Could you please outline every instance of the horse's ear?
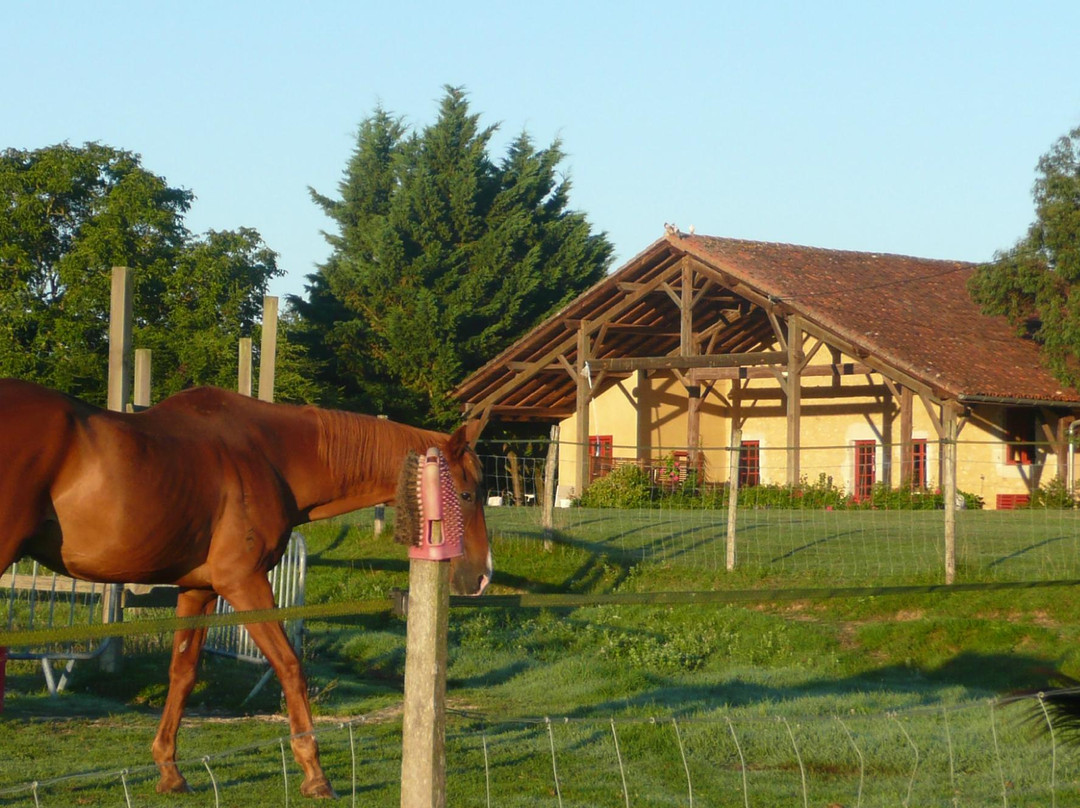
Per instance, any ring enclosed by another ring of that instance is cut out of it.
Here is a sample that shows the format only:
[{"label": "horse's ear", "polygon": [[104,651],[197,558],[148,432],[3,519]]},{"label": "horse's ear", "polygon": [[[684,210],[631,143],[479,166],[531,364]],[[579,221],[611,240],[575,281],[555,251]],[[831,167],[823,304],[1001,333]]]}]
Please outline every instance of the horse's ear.
[{"label": "horse's ear", "polygon": [[447,454],[453,458],[461,458],[467,449],[475,449],[476,443],[486,423],[486,419],[482,420],[470,420],[456,430],[451,436],[447,446]]}]

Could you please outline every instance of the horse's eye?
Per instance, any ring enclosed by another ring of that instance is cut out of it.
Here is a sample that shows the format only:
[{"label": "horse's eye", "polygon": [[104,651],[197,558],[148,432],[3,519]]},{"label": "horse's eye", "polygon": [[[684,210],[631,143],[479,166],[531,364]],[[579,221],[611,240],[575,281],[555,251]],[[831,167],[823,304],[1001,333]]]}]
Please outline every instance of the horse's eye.
[{"label": "horse's eye", "polygon": [[460,496],[461,496],[462,500],[466,502],[471,502],[474,496],[469,492],[462,492]]}]

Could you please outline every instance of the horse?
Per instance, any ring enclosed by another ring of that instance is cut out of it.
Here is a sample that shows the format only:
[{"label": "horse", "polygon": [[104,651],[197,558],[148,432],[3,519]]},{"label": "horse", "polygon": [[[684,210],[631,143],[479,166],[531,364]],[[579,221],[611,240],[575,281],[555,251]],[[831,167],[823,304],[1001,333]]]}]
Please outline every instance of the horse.
[{"label": "horse", "polygon": [[[214,387],[186,389],[139,413],[111,412],[27,381],[0,379],[0,572],[25,555],[70,577],[105,583],[171,584],[179,587],[176,615],[183,617],[211,614],[220,595],[238,611],[270,609],[275,605],[267,574],[283,554],[294,526],[393,500],[406,455],[437,447],[447,459],[464,518],[464,556],[451,561],[451,589],[458,594],[479,595],[491,580],[492,564],[480,490],[481,467],[473,447],[483,424],[473,421],[449,435],[358,414],[307,406],[267,403]],[[245,626],[280,680],[289,717],[293,755],[304,773],[301,794],[313,797],[336,796],[320,764],[304,673],[280,623],[264,622]],[[185,704],[194,686],[206,628],[176,630],[173,641],[167,696],[151,750],[160,775],[158,793],[190,791],[176,764],[176,739]]]}]

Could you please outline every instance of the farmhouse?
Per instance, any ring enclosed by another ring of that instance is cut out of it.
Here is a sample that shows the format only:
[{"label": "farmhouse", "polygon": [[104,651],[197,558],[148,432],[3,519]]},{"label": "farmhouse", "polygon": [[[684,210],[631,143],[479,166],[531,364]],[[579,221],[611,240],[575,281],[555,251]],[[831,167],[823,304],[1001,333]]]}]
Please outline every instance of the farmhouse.
[{"label": "farmhouse", "polygon": [[965,290],[975,264],[692,235],[670,228],[666,235],[526,335],[463,382],[454,393],[471,417],[549,422],[560,426],[559,497],[577,496],[593,478],[624,462],[643,465],[662,482],[676,482],[692,470],[709,481],[724,482],[737,475],[739,485],[831,481],[857,499],[869,496],[875,486],[939,489],[955,500],[957,490],[980,496],[988,508],[1014,508],[1053,479],[1072,487],[1072,428],[1080,411],[1080,391],[1064,386],[1040,365],[1037,344],[1020,336],[1004,318],[983,315]]}]

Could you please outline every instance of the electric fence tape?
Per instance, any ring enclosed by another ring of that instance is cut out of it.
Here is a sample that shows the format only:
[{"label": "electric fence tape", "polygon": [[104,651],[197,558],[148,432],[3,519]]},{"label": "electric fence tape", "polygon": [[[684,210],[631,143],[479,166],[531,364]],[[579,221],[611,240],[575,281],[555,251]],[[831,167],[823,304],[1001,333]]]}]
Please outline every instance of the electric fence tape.
[{"label": "electric fence tape", "polygon": [[[947,595],[974,592],[1080,587],[1080,579],[1022,582],[997,582],[859,587],[761,589],[580,594],[560,593],[527,593],[512,595],[454,596],[449,599],[451,607],[524,608],[555,608],[619,605],[727,604],[752,602],[837,599],[859,597],[880,597],[900,595]],[[186,617],[171,617],[102,624],[0,632],[0,646],[15,647],[81,640],[172,632],[176,630],[305,619],[342,617],[392,611],[391,599],[380,599],[319,604]]]}]

